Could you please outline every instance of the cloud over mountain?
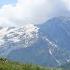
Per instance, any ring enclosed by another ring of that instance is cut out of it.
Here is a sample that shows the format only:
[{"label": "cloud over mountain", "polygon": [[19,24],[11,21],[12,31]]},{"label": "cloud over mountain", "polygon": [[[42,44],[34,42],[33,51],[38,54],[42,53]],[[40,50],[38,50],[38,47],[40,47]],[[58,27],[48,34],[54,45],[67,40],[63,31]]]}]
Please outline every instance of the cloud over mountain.
[{"label": "cloud over mountain", "polygon": [[[66,8],[66,2],[63,0],[64,1],[58,0],[60,1],[52,0],[54,1],[50,0],[17,0],[17,2],[14,6],[13,4],[3,5],[0,9],[0,26],[19,26],[24,24],[31,23],[37,24],[45,22],[49,17],[52,17],[56,15],[61,13],[61,14],[66,10],[65,6]],[[69,0],[68,2],[70,3]]]}]

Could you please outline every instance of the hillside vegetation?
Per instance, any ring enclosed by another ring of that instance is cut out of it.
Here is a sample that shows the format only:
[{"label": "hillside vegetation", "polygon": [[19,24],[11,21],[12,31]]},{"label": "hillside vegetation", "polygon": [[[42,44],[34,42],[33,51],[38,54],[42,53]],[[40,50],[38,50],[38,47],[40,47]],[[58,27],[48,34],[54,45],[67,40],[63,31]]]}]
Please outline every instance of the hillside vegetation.
[{"label": "hillside vegetation", "polygon": [[63,70],[60,68],[56,69],[58,68],[47,68],[36,65],[28,64],[21,64],[17,62],[12,62],[3,58],[0,58],[0,70]]}]

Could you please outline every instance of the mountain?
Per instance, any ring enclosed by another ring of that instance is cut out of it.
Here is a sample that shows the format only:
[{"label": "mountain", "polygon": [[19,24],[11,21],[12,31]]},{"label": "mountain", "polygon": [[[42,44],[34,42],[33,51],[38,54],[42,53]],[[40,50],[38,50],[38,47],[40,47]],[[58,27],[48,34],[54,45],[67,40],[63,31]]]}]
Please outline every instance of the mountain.
[{"label": "mountain", "polygon": [[64,70],[70,70],[70,62],[68,63],[67,63],[59,67],[60,68],[62,68]]},{"label": "mountain", "polygon": [[37,27],[31,24],[27,24],[29,25],[25,25],[21,27],[1,27],[0,32],[0,56],[7,56],[9,52],[10,52],[15,49],[22,48],[23,47],[24,48],[28,47],[37,40],[38,35],[38,31]]},{"label": "mountain", "polygon": [[37,25],[29,24],[22,26],[24,27],[19,27],[3,28],[1,26],[0,33],[1,34],[0,37],[1,43],[0,47],[1,45],[0,50],[1,48],[0,52],[0,56],[3,56],[11,60],[18,61],[23,63],[27,63],[40,64],[40,65],[53,67],[56,66],[60,66],[66,63],[70,62],[70,50],[69,52],[70,48],[70,18],[68,17],[57,17],[50,19],[46,22],[42,24]]},{"label": "mountain", "polygon": [[70,50],[70,46],[69,48],[70,44],[69,45],[70,41],[70,38],[69,40],[70,36],[70,18],[68,17],[69,18],[65,17],[67,18],[63,17],[56,17],[58,18],[54,18],[46,22],[45,24],[41,25],[40,32],[44,33],[43,34],[43,35],[47,35],[49,37],[57,43],[60,45],[58,46],[62,46],[61,47],[66,49],[69,50]]}]

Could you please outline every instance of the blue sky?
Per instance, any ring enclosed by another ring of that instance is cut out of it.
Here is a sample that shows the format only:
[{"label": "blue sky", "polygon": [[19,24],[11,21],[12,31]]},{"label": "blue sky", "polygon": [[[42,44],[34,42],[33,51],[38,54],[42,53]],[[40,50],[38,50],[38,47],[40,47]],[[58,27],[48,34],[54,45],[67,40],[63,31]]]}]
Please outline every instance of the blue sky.
[{"label": "blue sky", "polygon": [[16,2],[16,0],[0,0],[0,6],[6,4],[15,4]]}]

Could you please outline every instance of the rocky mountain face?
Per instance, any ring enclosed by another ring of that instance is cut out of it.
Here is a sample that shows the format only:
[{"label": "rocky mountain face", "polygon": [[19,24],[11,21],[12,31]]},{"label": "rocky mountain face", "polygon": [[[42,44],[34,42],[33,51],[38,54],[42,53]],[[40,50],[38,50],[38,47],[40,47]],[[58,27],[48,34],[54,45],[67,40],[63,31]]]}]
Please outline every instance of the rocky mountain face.
[{"label": "rocky mountain face", "polygon": [[25,25],[21,27],[8,27],[10,28],[6,27],[6,28],[1,27],[0,30],[0,56],[2,56],[6,57],[11,60],[27,63],[40,64],[40,65],[49,66],[59,66],[64,64],[70,62],[70,50],[69,52],[70,48],[70,18],[68,17],[56,17],[54,18],[53,18],[42,24],[37,25],[29,24]]},{"label": "rocky mountain face", "polygon": [[10,52],[15,49],[21,48],[25,48],[28,47],[36,41],[38,37],[38,31],[37,27],[31,24],[26,25],[21,27],[16,28],[18,27],[8,27],[2,28],[1,26],[0,33],[0,56],[7,56],[9,53]]}]

